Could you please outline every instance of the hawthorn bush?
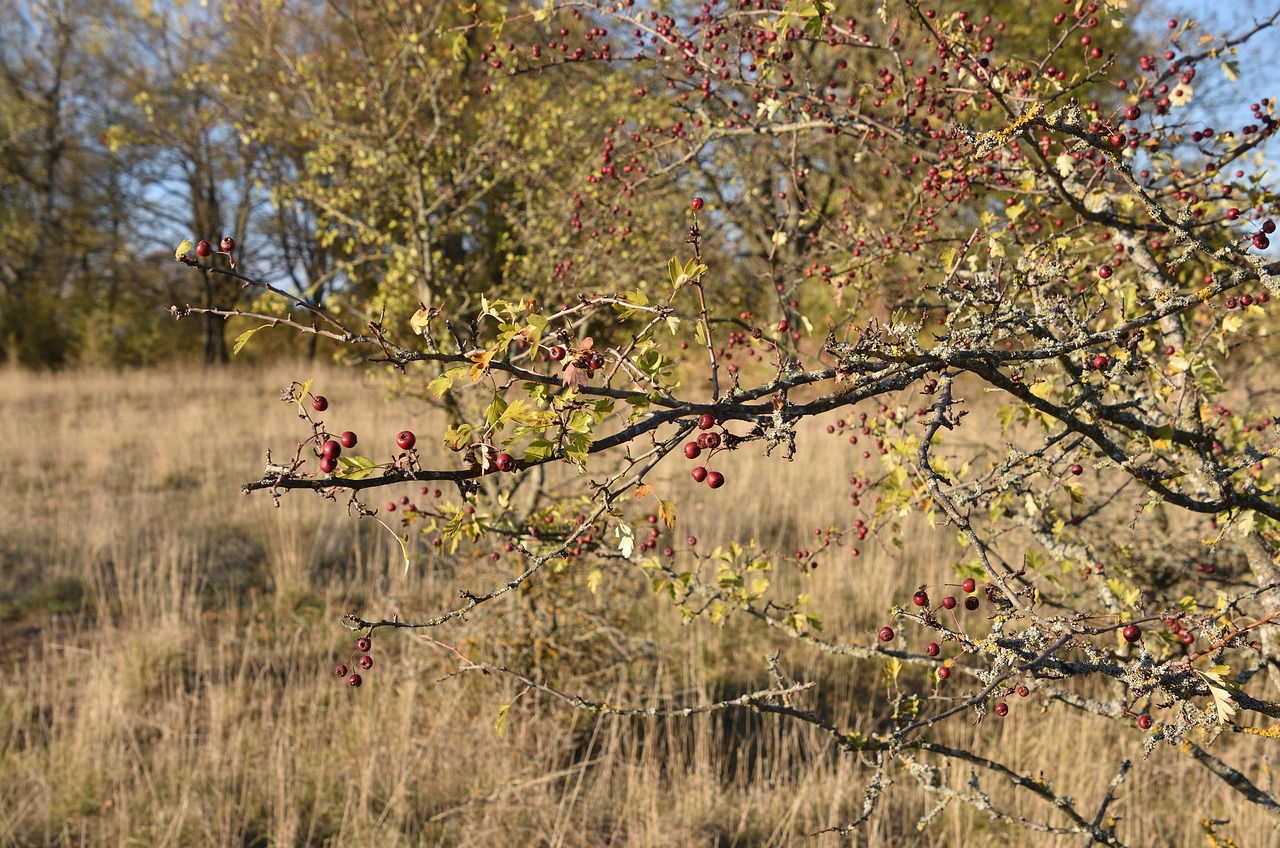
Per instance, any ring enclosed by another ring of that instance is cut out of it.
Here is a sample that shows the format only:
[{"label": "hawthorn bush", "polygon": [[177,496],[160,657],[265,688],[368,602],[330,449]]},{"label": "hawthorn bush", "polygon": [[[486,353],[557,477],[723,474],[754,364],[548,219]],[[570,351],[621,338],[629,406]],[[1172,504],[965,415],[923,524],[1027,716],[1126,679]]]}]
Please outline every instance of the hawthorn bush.
[{"label": "hawthorn bush", "polygon": [[[176,258],[200,272],[233,278],[262,296],[250,311],[175,307],[175,311],[256,318],[237,350],[261,327],[286,326],[404,375],[399,382],[448,412],[447,432],[332,433],[321,387],[298,381],[281,393],[301,421],[297,444],[277,447],[246,492],[314,491],[392,529],[411,568],[419,547],[490,554],[492,583],[462,590],[457,606],[407,617],[354,609],[344,622],[361,640],[337,674],[359,687],[371,641],[403,628],[426,633],[464,669],[509,677],[568,708],[634,717],[742,709],[817,727],[867,768],[861,813],[837,830],[847,834],[870,819],[891,784],[910,785],[936,802],[921,826],[951,802],[970,804],[999,822],[1110,845],[1131,844],[1110,810],[1132,765],[1124,761],[1092,808],[1055,790],[1051,780],[1011,769],[1001,751],[941,744],[934,735],[941,722],[990,722],[1050,701],[1130,727],[1147,746],[1176,745],[1248,802],[1280,821],[1280,799],[1209,749],[1218,735],[1280,736],[1278,427],[1269,400],[1278,383],[1270,366],[1276,198],[1266,156],[1276,125],[1274,100],[1260,95],[1248,114],[1203,116],[1195,92],[1235,73],[1231,57],[1249,39],[1274,39],[1280,12],[1226,37],[1171,19],[1162,44],[1142,40],[1123,0],[992,6],[989,12],[909,1],[855,4],[857,15],[820,0],[653,5],[592,0],[528,9],[480,8],[421,35],[484,74],[482,94],[506,104],[555,75],[590,74],[630,93],[638,119],[601,121],[598,156],[562,168],[563,235],[520,257],[525,282],[508,290],[456,292],[441,284],[416,311],[380,311],[379,301],[310,303],[236,269],[235,250],[183,244]],[[889,701],[872,732],[854,732],[772,657],[760,659],[764,686],[707,703],[623,705],[557,685],[556,674],[514,651],[497,659],[466,655],[448,642],[450,624],[486,614],[493,600],[543,584],[566,606],[635,570],[690,623],[741,621],[835,659],[883,665]],[[735,540],[713,547],[675,542],[682,509],[663,489],[673,467],[706,488],[699,497],[730,510],[735,491],[770,484],[735,475],[734,455],[759,450],[782,462],[846,462],[849,473],[848,522],[816,531],[826,557],[905,545],[903,516],[918,512],[941,533],[955,536],[954,581],[920,586],[866,633],[824,633],[823,602],[803,589],[818,556]],[[997,807],[982,786],[1007,781],[1044,801],[1035,817]],[[796,427],[820,417],[832,443],[804,444]],[[443,440],[455,461],[426,463],[421,444]],[[949,761],[974,771],[967,784],[945,779]],[[421,495],[381,500],[378,490],[410,486]]]}]

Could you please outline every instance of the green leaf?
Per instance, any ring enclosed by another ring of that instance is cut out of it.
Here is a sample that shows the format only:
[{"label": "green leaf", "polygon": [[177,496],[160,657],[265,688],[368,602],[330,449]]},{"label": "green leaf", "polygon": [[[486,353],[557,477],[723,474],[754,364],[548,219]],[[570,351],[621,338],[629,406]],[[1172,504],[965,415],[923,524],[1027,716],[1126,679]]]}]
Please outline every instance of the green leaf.
[{"label": "green leaf", "polygon": [[378,467],[371,459],[361,456],[349,456],[344,455],[338,457],[339,469],[333,475],[344,479],[357,480],[367,477]]},{"label": "green leaf", "polygon": [[244,347],[252,336],[260,330],[273,325],[269,324],[262,324],[244,332],[237,336],[234,343],[232,352],[233,356],[237,355]]},{"label": "green leaf", "polygon": [[175,252],[175,260],[181,261],[194,247],[193,241],[189,239],[184,239],[180,244]]}]

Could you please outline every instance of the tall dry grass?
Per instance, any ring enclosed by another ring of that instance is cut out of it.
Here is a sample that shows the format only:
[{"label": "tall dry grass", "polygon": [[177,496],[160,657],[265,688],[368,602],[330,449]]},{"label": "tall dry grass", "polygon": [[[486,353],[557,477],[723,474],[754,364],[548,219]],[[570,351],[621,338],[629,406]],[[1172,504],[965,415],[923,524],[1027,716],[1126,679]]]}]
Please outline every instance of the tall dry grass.
[{"label": "tall dry grass", "polygon": [[[628,720],[575,711],[494,676],[458,673],[450,655],[415,637],[380,632],[363,689],[351,690],[330,671],[350,653],[350,635],[338,625],[344,612],[427,614],[450,607],[462,588],[485,589],[513,566],[479,557],[442,558],[420,543],[407,575],[387,531],[311,494],[292,493],[277,511],[266,496],[243,497],[237,485],[259,474],[265,447],[296,444],[298,421],[274,398],[291,379],[313,377],[331,399],[330,426],[357,430],[366,446],[408,425],[429,434],[432,417],[412,400],[392,403],[354,371],[300,365],[263,370],[30,373],[0,370],[1,478],[0,627],[6,649],[0,696],[0,845],[331,845],[761,846],[841,844],[835,836],[806,836],[857,816],[868,769],[808,726],[738,710],[684,720]],[[630,705],[699,703],[769,685],[763,657],[776,650],[788,675],[822,682],[808,701],[843,727],[868,732],[884,717],[884,685],[877,665],[816,656],[783,637],[759,633],[746,621],[680,626],[678,613],[650,595],[642,574],[618,571],[594,597],[574,575],[544,582],[436,635],[482,659],[527,657],[537,641],[537,667],[567,689]],[[943,739],[998,754],[1091,808],[1124,758],[1137,764],[1112,810],[1128,845],[1204,845],[1195,825],[1201,817],[1231,820],[1218,829],[1245,845],[1278,845],[1275,828],[1174,750],[1162,747],[1144,758],[1141,732],[1036,703],[1033,697],[1002,721],[950,722]],[[746,535],[780,551],[812,546],[812,528],[847,522],[846,456],[817,429],[805,434],[804,462],[736,455],[725,490],[692,489],[680,465],[663,485],[680,504],[679,539],[692,532],[705,547]],[[826,552],[808,587],[833,639],[867,642],[889,608],[923,582],[945,580],[959,555],[952,533],[910,519],[912,543],[901,551],[865,543],[860,558]],[[866,846],[1078,845],[1070,840],[1012,830],[955,803],[919,832],[914,823],[931,807],[900,769],[888,800],[852,841]],[[1052,817],[1038,800],[982,775],[982,788],[1013,816]],[[1268,774],[1265,750],[1220,742],[1216,752],[1253,776]],[[962,787],[971,773],[955,765],[946,779]],[[503,704],[513,704],[502,736],[494,725]]]}]

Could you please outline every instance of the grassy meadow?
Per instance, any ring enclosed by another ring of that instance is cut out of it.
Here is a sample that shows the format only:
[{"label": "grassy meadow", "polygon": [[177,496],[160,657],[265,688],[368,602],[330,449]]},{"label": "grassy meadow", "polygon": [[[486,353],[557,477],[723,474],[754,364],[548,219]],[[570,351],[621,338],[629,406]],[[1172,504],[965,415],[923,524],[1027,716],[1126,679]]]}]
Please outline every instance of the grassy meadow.
[{"label": "grassy meadow", "polygon": [[[0,507],[5,529],[0,535],[0,846],[214,845],[719,846],[1079,845],[1082,841],[1010,828],[953,802],[921,831],[915,823],[934,806],[902,768],[880,809],[853,837],[808,835],[857,817],[869,769],[812,728],[741,710],[677,720],[625,719],[573,710],[499,676],[460,671],[456,657],[426,639],[379,630],[363,687],[352,690],[332,673],[352,652],[342,614],[425,616],[456,607],[459,590],[486,591],[519,567],[513,559],[441,555],[418,539],[407,574],[396,541],[378,523],[349,516],[345,504],[295,491],[276,510],[265,493],[244,497],[238,485],[261,474],[266,447],[289,456],[303,432],[279,393],[291,380],[311,378],[331,400],[329,427],[356,430],[365,447],[412,426],[426,458],[435,457],[438,427],[420,401],[394,400],[357,370],[301,364],[216,371],[189,369],[45,374],[0,370]],[[885,687],[876,664],[823,657],[735,618],[723,629],[702,621],[681,627],[679,613],[649,592],[644,573],[621,571],[593,595],[577,573],[544,579],[432,634],[478,660],[522,664],[561,689],[629,706],[697,704],[770,686],[764,656],[776,651],[788,676],[820,682],[804,699],[842,726],[868,732],[886,717]],[[1136,764],[1110,809],[1130,846],[1205,845],[1200,819],[1230,820],[1217,829],[1243,846],[1280,845],[1275,825],[1174,749],[1161,745],[1145,760],[1141,731],[1035,701],[1018,700],[1008,719],[952,720],[939,738],[999,754],[1094,811],[1124,757]],[[691,533],[706,547],[749,535],[780,551],[812,546],[814,527],[848,522],[847,454],[816,423],[795,462],[765,458],[753,445],[733,458],[724,490],[694,489],[680,460],[671,459],[665,495],[678,501],[677,549]],[[919,524],[904,553],[866,541],[858,558],[828,550],[808,579],[829,639],[869,644],[892,603],[904,603],[920,583],[946,580],[957,555],[953,532]],[[1044,803],[983,773],[980,786],[1009,814],[1044,820]],[[1267,785],[1266,748],[1223,738],[1213,752]],[[971,772],[955,764],[941,779],[963,789]],[[502,705],[512,704],[502,735],[494,727]]]}]

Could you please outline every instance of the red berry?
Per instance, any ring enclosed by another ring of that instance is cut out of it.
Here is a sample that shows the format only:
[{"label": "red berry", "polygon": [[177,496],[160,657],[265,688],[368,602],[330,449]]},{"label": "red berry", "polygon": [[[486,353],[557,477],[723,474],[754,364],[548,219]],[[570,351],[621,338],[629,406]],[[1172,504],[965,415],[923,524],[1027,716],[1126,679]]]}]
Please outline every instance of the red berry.
[{"label": "red berry", "polygon": [[234,237],[226,236],[220,240],[220,250],[228,253],[234,249],[235,245]]},{"label": "red berry", "polygon": [[393,501],[387,503],[386,508],[387,512],[392,512],[396,511],[397,507],[396,503]]},{"label": "red berry", "polygon": [[326,397],[317,395],[313,397],[312,403],[313,409],[319,412],[323,412],[327,410],[328,406],[328,401]]},{"label": "red berry", "polygon": [[976,589],[976,582],[974,578],[966,578],[962,583],[962,590],[966,593],[973,593]]},{"label": "red berry", "polygon": [[1016,691],[1019,697],[1028,697],[1029,693],[1029,689],[1024,685],[1018,686]]},{"label": "red berry", "polygon": [[708,432],[704,434],[705,440],[705,446],[709,449],[713,449],[718,448],[721,442],[721,438],[719,434],[714,432]]},{"label": "red berry", "polygon": [[410,450],[416,443],[416,436],[411,431],[405,430],[397,434],[396,441],[398,446],[404,450]]},{"label": "red berry", "polygon": [[942,600],[942,605],[945,609],[950,610],[954,609],[957,604],[956,598],[952,596],[945,596]]},{"label": "red berry", "polygon": [[964,603],[966,610],[971,611],[977,610],[979,606],[979,599],[973,596],[966,598]]},{"label": "red berry", "polygon": [[1227,210],[1226,216],[1228,220],[1237,220],[1240,215],[1240,210],[1234,207]]},{"label": "red berry", "polygon": [[704,200],[700,197],[696,197],[692,199],[691,207],[694,212],[700,211],[704,205]]},{"label": "red berry", "polygon": [[350,686],[354,687],[358,687],[362,684],[362,680],[361,676],[357,673],[352,673],[349,677],[347,682]]},{"label": "red berry", "polygon": [[1266,234],[1259,232],[1252,237],[1252,242],[1255,247],[1260,250],[1264,250],[1268,248],[1270,244],[1270,241]]},{"label": "red berry", "polygon": [[553,361],[559,361],[563,359],[566,352],[564,347],[559,345],[554,345],[550,347],[548,352],[550,357]]},{"label": "red berry", "polygon": [[1153,724],[1153,721],[1150,715],[1144,714],[1138,717],[1137,722],[1138,726],[1143,730],[1147,730],[1151,728]]},{"label": "red berry", "polygon": [[339,664],[335,670],[335,675],[339,677],[344,677],[348,674],[348,670],[345,664]]},{"label": "red berry", "polygon": [[691,475],[696,482],[701,483],[707,478],[708,472],[706,468],[702,466],[697,466],[691,470]]},{"label": "red berry", "polygon": [[207,240],[200,240],[195,247],[195,251],[197,255],[203,258],[208,257],[212,254],[212,247]]},{"label": "red berry", "polygon": [[338,462],[335,457],[327,456],[322,456],[319,463],[319,468],[324,473],[332,473],[338,468]]},{"label": "red berry", "polygon": [[354,448],[357,443],[357,437],[355,433],[351,431],[344,431],[339,438],[341,445],[346,448]]},{"label": "red berry", "polygon": [[367,653],[371,648],[371,639],[368,637],[361,637],[357,639],[357,649],[363,653]]},{"label": "red berry", "polygon": [[363,655],[358,659],[358,663],[362,669],[368,670],[372,667],[373,661],[371,657],[367,655]]},{"label": "red berry", "polygon": [[500,471],[509,472],[515,469],[516,463],[513,457],[509,453],[501,452],[495,458],[495,465]]},{"label": "red berry", "polygon": [[714,471],[709,471],[706,476],[706,482],[709,487],[713,489],[717,489],[724,485],[724,477],[720,472]]},{"label": "red berry", "polygon": [[701,452],[701,447],[695,442],[690,441],[684,447],[684,454],[686,458],[692,460],[697,458]]},{"label": "red berry", "polygon": [[328,439],[322,444],[321,449],[322,457],[327,457],[336,460],[341,454],[342,448],[339,442],[332,439]]},{"label": "red berry", "polygon": [[945,681],[950,677],[951,671],[949,667],[943,666],[937,670],[937,675],[939,679]]},{"label": "red berry", "polygon": [[1098,276],[1103,279],[1106,279],[1111,277],[1113,273],[1113,269],[1108,265],[1104,264],[1098,267],[1097,272]]},{"label": "red berry", "polygon": [[1070,469],[1070,474],[1078,476],[1083,473],[1083,467],[1079,464],[1073,464]]},{"label": "red berry", "polygon": [[715,420],[713,416],[709,413],[703,413],[698,420],[698,427],[703,430],[707,430],[714,426]]},{"label": "red berry", "polygon": [[1002,717],[1006,716],[1008,713],[1008,705],[1004,702],[998,702],[995,706],[994,711],[997,716]]},{"label": "red berry", "polygon": [[939,655],[940,649],[936,643],[930,643],[926,644],[925,650],[926,654],[931,657],[935,657]]},{"label": "red berry", "polygon": [[1100,371],[1105,369],[1109,365],[1109,360],[1107,356],[1103,354],[1098,354],[1092,359],[1092,364],[1095,369]]},{"label": "red berry", "polygon": [[889,642],[893,640],[895,635],[894,631],[890,626],[885,626],[879,629],[878,636],[881,642]]},{"label": "red berry", "polygon": [[1142,634],[1141,628],[1135,624],[1126,625],[1122,630],[1122,636],[1127,642],[1132,643],[1138,642],[1141,638]]},{"label": "red berry", "polygon": [[1138,106],[1135,105],[1128,107],[1125,113],[1126,120],[1132,121],[1136,120],[1142,115],[1141,110]]},{"label": "red berry", "polygon": [[927,606],[929,602],[928,596],[925,591],[922,590],[915,593],[912,600],[914,605],[922,607]]},{"label": "red berry", "polygon": [[1271,234],[1275,232],[1277,228],[1276,223],[1272,220],[1268,219],[1261,226],[1262,233]]}]

